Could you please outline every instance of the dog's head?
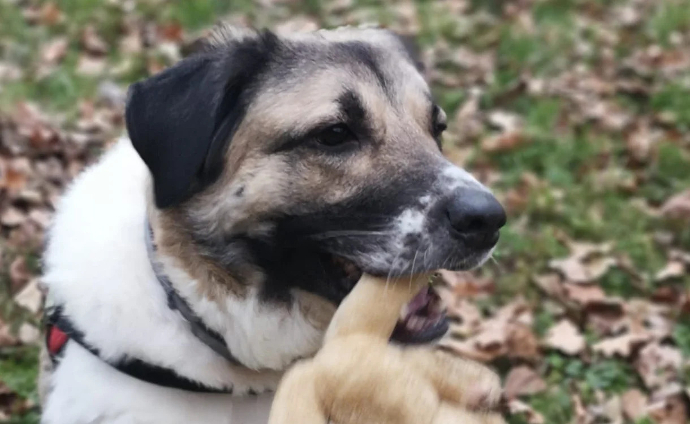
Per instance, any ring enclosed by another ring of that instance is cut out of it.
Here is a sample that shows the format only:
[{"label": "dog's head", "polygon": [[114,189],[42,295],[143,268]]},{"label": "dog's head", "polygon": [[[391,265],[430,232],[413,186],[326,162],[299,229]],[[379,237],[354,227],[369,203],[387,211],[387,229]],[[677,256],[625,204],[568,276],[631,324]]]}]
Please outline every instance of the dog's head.
[{"label": "dog's head", "polygon": [[459,270],[475,267],[490,255],[506,218],[503,209],[487,189],[470,175],[443,158],[439,142],[446,125],[445,113],[435,104],[412,53],[398,36],[381,29],[341,29],[287,37],[227,28],[217,34],[209,47],[167,70],[131,87],[126,114],[127,127],[134,146],[151,171],[156,205],[186,236],[200,257],[242,282],[242,272],[261,271],[263,294],[268,298],[289,299],[291,290],[297,287],[338,303],[347,294],[362,271],[375,275],[396,275],[442,268]]}]

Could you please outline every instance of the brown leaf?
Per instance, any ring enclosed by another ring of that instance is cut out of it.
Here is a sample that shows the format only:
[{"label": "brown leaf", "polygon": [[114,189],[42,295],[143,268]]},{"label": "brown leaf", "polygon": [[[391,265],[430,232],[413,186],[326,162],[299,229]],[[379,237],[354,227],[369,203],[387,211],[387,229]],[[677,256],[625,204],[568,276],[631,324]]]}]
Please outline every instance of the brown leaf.
[{"label": "brown leaf", "polygon": [[79,59],[76,70],[76,73],[85,76],[96,76],[101,74],[105,71],[107,63],[105,58],[82,55]]},{"label": "brown leaf", "polygon": [[632,158],[639,162],[644,162],[648,161],[656,144],[660,139],[662,134],[658,131],[654,131],[650,127],[649,121],[642,119],[634,130],[626,138],[627,148]]},{"label": "brown leaf", "polygon": [[[451,332],[455,335],[468,336],[476,332],[480,325],[483,318],[481,313],[475,305],[464,299],[460,299],[451,304],[445,303],[448,305],[447,314],[454,321],[451,325]],[[439,291],[439,295],[443,292]]]},{"label": "brown leaf", "polygon": [[624,393],[621,397],[622,406],[624,415],[630,420],[633,421],[639,420],[647,415],[646,411],[648,399],[646,395],[641,391],[637,389],[630,389]]},{"label": "brown leaf", "polygon": [[649,406],[648,411],[648,415],[658,424],[687,424],[688,420],[688,412],[686,408],[684,398],[680,395],[676,395],[656,402]]},{"label": "brown leaf", "polygon": [[443,279],[452,289],[454,295],[463,298],[473,298],[482,295],[487,295],[493,293],[495,289],[494,281],[489,278],[481,278],[469,272],[459,271],[461,272],[453,271],[441,270],[440,273]]},{"label": "brown leaf", "polygon": [[86,51],[92,55],[105,55],[108,51],[108,46],[106,42],[99,36],[94,26],[92,25],[87,25],[82,32],[81,36],[81,40],[82,46]]},{"label": "brown leaf", "polygon": [[654,279],[657,281],[664,281],[681,277],[685,274],[685,264],[682,262],[673,260],[668,262],[664,268],[657,272]]},{"label": "brown leaf", "polygon": [[513,399],[508,402],[508,408],[511,415],[524,415],[526,419],[529,424],[544,424],[545,422],[544,417],[538,412],[533,409],[527,404],[523,402],[516,399]]},{"label": "brown leaf", "polygon": [[481,150],[488,153],[499,153],[511,151],[523,144],[528,139],[519,131],[513,131],[501,134],[500,134],[485,138],[481,142]]},{"label": "brown leaf", "polygon": [[119,52],[126,54],[136,54],[140,53],[143,49],[143,41],[141,35],[139,31],[133,30],[125,36],[120,39],[119,44]]},{"label": "brown leaf", "polygon": [[673,347],[656,343],[650,343],[642,349],[635,363],[635,366],[646,387],[652,389],[662,387],[674,380],[678,379],[683,360],[680,350]]},{"label": "brown leaf", "polygon": [[561,259],[555,259],[550,261],[549,266],[558,271],[569,281],[579,283],[587,283],[596,280],[605,274],[611,267],[617,263],[616,259],[606,255],[610,252],[612,245],[608,243],[598,245],[586,243],[571,243],[571,256]]},{"label": "brown leaf", "polygon": [[14,298],[14,302],[34,314],[36,314],[41,310],[43,295],[39,287],[38,279],[33,279],[23,287],[23,288]]},{"label": "brown leaf", "polygon": [[32,345],[37,344],[40,340],[40,332],[37,327],[28,323],[23,323],[20,327],[18,333],[18,337],[22,344],[28,345]]},{"label": "brown leaf", "polygon": [[666,201],[661,208],[661,213],[667,218],[686,221],[690,221],[690,189],[673,196]]},{"label": "brown leaf", "polygon": [[585,347],[585,340],[576,326],[566,319],[564,319],[549,329],[545,341],[546,344],[550,347],[558,350],[569,355],[576,355],[583,351]]},{"label": "brown leaf", "polygon": [[587,424],[592,421],[590,415],[585,407],[583,402],[579,394],[575,393],[571,395],[573,405],[575,417],[574,424]]},{"label": "brown leaf", "polygon": [[533,279],[537,286],[543,290],[545,294],[556,299],[565,299],[566,293],[564,286],[561,282],[561,277],[553,272],[549,274],[541,275],[534,276]]},{"label": "brown leaf", "polygon": [[46,25],[51,26],[59,23],[63,21],[64,17],[56,2],[50,1],[43,4],[38,14],[38,19],[40,23]]},{"label": "brown leaf", "polygon": [[526,325],[518,323],[512,323],[508,325],[507,330],[508,335],[506,342],[507,356],[511,358],[516,358],[530,360],[538,359],[540,355],[539,350],[539,342],[530,325]]},{"label": "brown leaf", "polygon": [[13,289],[15,292],[23,287],[32,277],[32,275],[29,269],[23,256],[17,256],[11,264],[9,270],[10,281]]},{"label": "brown leaf", "polygon": [[567,298],[583,306],[586,306],[593,303],[603,301],[606,299],[606,295],[603,289],[596,285],[570,284],[564,284],[563,287],[566,293]]},{"label": "brown leaf", "polygon": [[543,379],[533,370],[526,366],[520,366],[511,369],[506,378],[504,386],[504,393],[507,399],[512,399],[522,395],[532,395],[544,391],[547,387]]},{"label": "brown leaf", "polygon": [[41,59],[44,65],[52,66],[58,63],[65,57],[69,43],[68,37],[58,37],[42,47],[41,52]]},{"label": "brown leaf", "polygon": [[634,348],[643,344],[651,338],[648,334],[639,334],[627,333],[622,335],[605,339],[593,345],[593,350],[607,357],[619,356],[625,358],[630,356]]},{"label": "brown leaf", "polygon": [[30,211],[29,215],[29,219],[38,225],[43,229],[47,229],[51,221],[52,216],[52,212],[47,209],[43,208],[35,208]]},{"label": "brown leaf", "polygon": [[20,210],[14,207],[8,207],[0,216],[0,223],[5,226],[10,227],[15,227],[20,225],[27,220],[27,215]]}]

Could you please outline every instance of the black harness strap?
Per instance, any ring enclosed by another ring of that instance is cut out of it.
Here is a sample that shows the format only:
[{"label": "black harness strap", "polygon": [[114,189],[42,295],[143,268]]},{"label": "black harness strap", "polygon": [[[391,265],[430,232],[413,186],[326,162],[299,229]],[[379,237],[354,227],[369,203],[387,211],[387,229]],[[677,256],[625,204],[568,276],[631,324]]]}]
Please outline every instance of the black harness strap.
[{"label": "black harness strap", "polygon": [[[117,362],[111,362],[104,359],[97,348],[86,342],[84,335],[63,313],[61,305],[46,311],[46,342],[51,359],[55,366],[60,362],[66,343],[73,341],[117,370],[139,380],[160,386],[201,393],[232,393],[232,388],[222,389],[207,386],[199,382],[180,376],[172,369],[148,363],[136,358],[126,358]],[[223,337],[217,332],[209,328],[182,297],[177,293],[169,279],[162,271],[160,265],[155,258],[156,248],[153,238],[153,231],[147,219],[145,223],[145,240],[150,263],[158,280],[166,295],[168,306],[172,309],[178,311],[189,325],[191,333],[204,344],[235,366],[244,366],[241,362],[234,357],[228,348]]]},{"label": "black harness strap", "polygon": [[[172,369],[148,363],[136,358],[129,358],[115,362],[111,362],[102,358],[98,349],[85,341],[84,334],[75,327],[72,322],[67,319],[62,312],[62,308],[58,306],[46,315],[46,339],[49,353],[54,365],[58,364],[62,356],[66,343],[72,341],[78,344],[110,366],[123,373],[139,380],[160,386],[194,392],[203,393],[217,393],[232,394],[232,388],[226,389],[219,389],[207,386],[199,382],[180,376]],[[58,345],[50,342],[57,330],[67,335],[64,342]]]}]

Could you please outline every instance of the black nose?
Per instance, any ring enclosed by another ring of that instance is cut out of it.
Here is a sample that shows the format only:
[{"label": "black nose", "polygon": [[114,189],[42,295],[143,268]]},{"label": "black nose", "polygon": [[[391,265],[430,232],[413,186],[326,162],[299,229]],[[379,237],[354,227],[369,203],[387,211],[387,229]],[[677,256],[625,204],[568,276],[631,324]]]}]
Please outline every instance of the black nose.
[{"label": "black nose", "polygon": [[463,188],[454,192],[453,196],[449,200],[447,206],[447,213],[452,227],[459,232],[464,233],[492,233],[497,231],[506,224],[506,215],[502,206],[495,197],[486,191],[469,188]]}]

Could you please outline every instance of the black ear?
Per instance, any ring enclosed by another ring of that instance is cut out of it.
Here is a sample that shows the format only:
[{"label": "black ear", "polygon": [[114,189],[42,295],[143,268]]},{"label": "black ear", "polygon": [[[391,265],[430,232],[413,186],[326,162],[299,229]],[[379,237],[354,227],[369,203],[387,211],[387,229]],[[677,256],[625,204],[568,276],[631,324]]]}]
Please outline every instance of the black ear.
[{"label": "black ear", "polygon": [[255,82],[268,61],[277,42],[276,35],[265,33],[237,41],[230,41],[183,60],[174,66],[150,78],[132,85],[129,90],[125,114],[126,125],[132,144],[151,172],[153,179],[156,207],[164,208],[178,204],[207,186],[217,178],[222,168],[224,153],[235,129],[243,117]]}]

